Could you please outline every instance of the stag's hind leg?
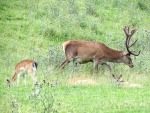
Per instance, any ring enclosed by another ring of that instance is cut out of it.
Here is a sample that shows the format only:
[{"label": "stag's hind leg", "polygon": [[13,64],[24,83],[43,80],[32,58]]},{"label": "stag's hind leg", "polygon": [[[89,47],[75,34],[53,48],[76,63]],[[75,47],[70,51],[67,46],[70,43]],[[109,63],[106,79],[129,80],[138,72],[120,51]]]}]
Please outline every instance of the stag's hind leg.
[{"label": "stag's hind leg", "polygon": [[74,59],[75,55],[72,53],[66,53],[66,59],[61,65],[61,69],[65,69],[63,68],[69,63],[71,59]]},{"label": "stag's hind leg", "polygon": [[63,68],[71,61],[66,59],[61,65],[61,69],[65,69]]}]

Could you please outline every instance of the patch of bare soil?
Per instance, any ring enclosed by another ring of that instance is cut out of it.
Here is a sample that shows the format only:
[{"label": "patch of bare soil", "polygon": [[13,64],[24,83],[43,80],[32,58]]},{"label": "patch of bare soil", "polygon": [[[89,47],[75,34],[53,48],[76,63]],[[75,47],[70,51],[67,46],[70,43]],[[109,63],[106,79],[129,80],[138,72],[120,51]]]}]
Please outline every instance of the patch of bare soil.
[{"label": "patch of bare soil", "polygon": [[67,84],[70,85],[96,85],[98,83],[94,80],[89,78],[83,77],[75,77],[70,79],[69,79]]}]

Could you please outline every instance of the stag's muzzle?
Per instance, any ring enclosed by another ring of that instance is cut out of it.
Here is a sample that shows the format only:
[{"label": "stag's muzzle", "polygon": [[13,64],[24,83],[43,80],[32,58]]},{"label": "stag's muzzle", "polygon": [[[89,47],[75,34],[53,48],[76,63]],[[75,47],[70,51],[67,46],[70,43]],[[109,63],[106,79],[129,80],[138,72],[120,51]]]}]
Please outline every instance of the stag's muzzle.
[{"label": "stag's muzzle", "polygon": [[133,64],[129,64],[129,67],[132,68],[135,66]]}]

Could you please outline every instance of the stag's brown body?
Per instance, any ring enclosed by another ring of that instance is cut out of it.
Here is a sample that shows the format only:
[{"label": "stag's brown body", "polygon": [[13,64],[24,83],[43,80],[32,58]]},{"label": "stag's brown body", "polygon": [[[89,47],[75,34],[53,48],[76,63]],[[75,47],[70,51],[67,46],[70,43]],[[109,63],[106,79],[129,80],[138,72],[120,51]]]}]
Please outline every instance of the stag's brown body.
[{"label": "stag's brown body", "polygon": [[[66,60],[61,64],[62,68],[63,68],[69,63],[71,59],[72,60],[76,62],[81,64],[89,62],[94,62],[95,71],[97,71],[98,65],[99,64],[105,65],[109,67],[106,63],[107,62],[121,63],[122,62],[126,63],[130,61],[124,59],[127,59],[124,57],[126,54],[126,52],[115,50],[108,47],[104,44],[99,42],[80,41],[76,40],[71,40],[64,43],[63,44],[63,49],[66,55]],[[133,66],[132,62],[130,62],[131,67]]]},{"label": "stag's brown body", "polygon": [[67,57],[71,57],[78,60],[80,64],[81,63],[82,63],[86,62],[85,63],[90,61],[93,62],[95,60],[100,60],[105,62],[106,59],[106,61],[108,60],[113,62],[118,59],[123,57],[124,52],[122,51],[118,51],[110,48],[105,45],[105,44],[98,42],[81,41],[75,40],[70,40],[72,41],[68,41],[64,43],[62,44],[64,45],[62,45],[65,52],[66,54],[67,52]]},{"label": "stag's brown body", "polygon": [[129,45],[130,40],[132,36],[136,31],[136,30],[129,31],[129,27],[125,27],[124,30],[124,31],[126,35],[126,47],[128,52],[121,51],[115,50],[109,47],[102,43],[98,42],[85,41],[75,40],[71,40],[63,43],[62,46],[63,49],[66,55],[66,59],[65,60],[61,65],[62,70],[71,60],[72,60],[77,63],[84,64],[82,63],[93,62],[94,64],[94,66],[96,73],[98,69],[98,64],[101,64],[107,66],[109,69],[110,71],[110,67],[107,63],[107,62],[120,63],[124,63],[128,65],[129,67],[133,67],[132,59],[130,57],[131,54],[137,56],[141,53],[136,54],[129,50],[130,47],[134,45],[137,41],[137,39],[133,44]]}]

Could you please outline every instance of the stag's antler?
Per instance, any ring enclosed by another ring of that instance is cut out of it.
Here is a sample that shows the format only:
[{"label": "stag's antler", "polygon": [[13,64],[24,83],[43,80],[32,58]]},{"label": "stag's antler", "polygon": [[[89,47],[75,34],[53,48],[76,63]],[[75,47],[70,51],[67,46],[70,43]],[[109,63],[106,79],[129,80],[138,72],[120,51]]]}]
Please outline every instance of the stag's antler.
[{"label": "stag's antler", "polygon": [[130,51],[130,49],[129,48],[135,45],[138,40],[139,39],[134,40],[136,41],[134,42],[130,45],[129,46],[130,40],[133,35],[133,34],[138,30],[134,29],[130,31],[129,27],[130,29],[130,27],[125,26],[124,29],[123,29],[126,35],[126,44],[125,42],[127,50],[129,55],[131,55],[131,54],[135,56],[138,56],[139,55],[141,51],[140,51],[137,53],[133,52],[135,51]]}]

